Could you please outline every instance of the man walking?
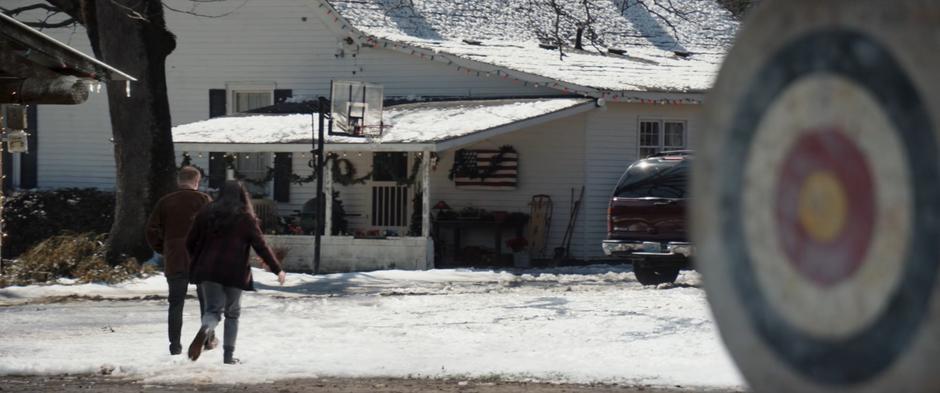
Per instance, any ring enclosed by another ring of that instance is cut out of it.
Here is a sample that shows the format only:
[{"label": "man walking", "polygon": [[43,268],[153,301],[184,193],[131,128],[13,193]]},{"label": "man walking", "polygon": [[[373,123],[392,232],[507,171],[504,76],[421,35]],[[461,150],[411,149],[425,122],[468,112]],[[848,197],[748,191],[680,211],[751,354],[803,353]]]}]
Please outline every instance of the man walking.
[{"label": "man walking", "polygon": [[[201,178],[201,171],[191,166],[185,166],[179,169],[177,177],[179,190],[165,196],[157,202],[150,217],[147,228],[147,241],[154,251],[163,255],[165,259],[164,267],[169,289],[168,331],[171,355],[180,354],[182,349],[180,341],[184,303],[189,283],[190,260],[185,242],[194,218],[201,208],[210,202],[211,198],[207,194],[197,191]],[[197,294],[200,305],[200,316],[204,313],[204,300],[201,288],[197,287]],[[218,340],[211,336],[206,342],[205,349],[214,349],[218,344]]]}]

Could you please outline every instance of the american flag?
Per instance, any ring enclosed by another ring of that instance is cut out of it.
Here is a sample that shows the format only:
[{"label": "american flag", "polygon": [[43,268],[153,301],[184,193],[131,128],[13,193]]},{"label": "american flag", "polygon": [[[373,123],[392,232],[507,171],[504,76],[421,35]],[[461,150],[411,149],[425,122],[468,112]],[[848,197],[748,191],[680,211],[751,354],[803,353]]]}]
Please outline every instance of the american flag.
[{"label": "american flag", "polygon": [[[498,162],[494,172],[484,178],[459,176],[454,178],[457,188],[464,189],[493,190],[513,190],[517,188],[518,180],[518,153],[514,152],[504,152],[501,158]],[[489,168],[493,165],[500,153],[500,150],[475,150],[463,149],[458,152],[466,163],[476,163],[480,173],[489,173]]]}]

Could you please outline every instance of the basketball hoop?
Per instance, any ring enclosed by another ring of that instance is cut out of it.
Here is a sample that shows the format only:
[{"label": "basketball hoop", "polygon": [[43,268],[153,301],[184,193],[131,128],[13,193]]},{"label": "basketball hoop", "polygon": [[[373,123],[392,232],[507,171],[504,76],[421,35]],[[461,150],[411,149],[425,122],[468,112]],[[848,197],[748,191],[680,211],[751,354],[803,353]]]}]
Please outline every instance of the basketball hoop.
[{"label": "basketball hoop", "polygon": [[358,81],[332,81],[330,107],[334,130],[330,134],[359,137],[375,138],[381,136],[383,129],[382,117],[384,94],[382,85],[375,84]]}]

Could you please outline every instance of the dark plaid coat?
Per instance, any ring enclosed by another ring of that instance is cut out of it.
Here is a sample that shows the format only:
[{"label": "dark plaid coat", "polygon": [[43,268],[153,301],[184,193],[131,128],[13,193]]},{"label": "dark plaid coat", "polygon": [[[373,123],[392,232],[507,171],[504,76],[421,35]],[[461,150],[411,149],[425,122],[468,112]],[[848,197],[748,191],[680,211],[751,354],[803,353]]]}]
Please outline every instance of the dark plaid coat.
[{"label": "dark plaid coat", "polygon": [[282,270],[280,264],[266,243],[256,219],[246,215],[231,226],[218,233],[211,233],[208,210],[204,208],[197,215],[185,243],[191,259],[190,281],[197,284],[207,280],[229,287],[236,287],[245,290],[254,290],[253,281],[249,259],[250,247],[268,265],[273,273],[277,274]]},{"label": "dark plaid coat", "polygon": [[147,241],[153,250],[164,255],[165,259],[165,273],[169,275],[188,272],[190,268],[190,260],[185,245],[186,238],[195,217],[202,207],[211,201],[209,195],[195,190],[181,189],[165,196],[157,202],[149,219],[146,233]]}]

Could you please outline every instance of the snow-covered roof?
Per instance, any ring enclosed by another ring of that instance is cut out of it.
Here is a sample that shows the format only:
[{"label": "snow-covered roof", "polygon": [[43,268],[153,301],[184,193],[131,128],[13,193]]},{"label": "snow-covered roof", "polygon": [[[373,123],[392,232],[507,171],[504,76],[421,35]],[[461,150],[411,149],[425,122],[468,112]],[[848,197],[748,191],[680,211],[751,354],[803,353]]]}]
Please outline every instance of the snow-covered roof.
[{"label": "snow-covered roof", "polygon": [[[592,0],[587,2],[597,40],[589,41],[585,32],[584,50],[565,49],[564,57],[556,50],[541,48],[542,43],[558,43],[553,39],[560,36],[567,42],[572,39],[573,20],[587,18],[583,2],[561,1],[556,3],[569,18],[556,19],[557,13],[543,0],[329,0],[322,8],[328,13],[337,12],[342,18],[334,17],[335,23],[349,24],[364,36],[366,43],[424,57],[451,65],[489,72],[504,71],[500,75],[580,93],[598,96],[618,92],[642,92],[697,93],[710,88],[726,51],[734,37],[739,23],[714,0]],[[609,49],[626,50],[626,55],[610,54]],[[554,35],[555,21],[560,21],[560,34]],[[480,62],[470,65],[461,61]]]},{"label": "snow-covered roof", "polygon": [[[580,98],[546,98],[540,99],[488,100],[416,103],[394,106],[385,109],[383,116],[385,128],[382,136],[370,139],[335,135],[328,135],[325,142],[330,145],[353,144],[433,144],[451,140],[584,106],[593,105],[592,100]],[[264,114],[260,115],[220,117],[174,127],[172,131],[175,144],[308,144],[313,141],[313,124],[316,117],[310,114]]]}]

